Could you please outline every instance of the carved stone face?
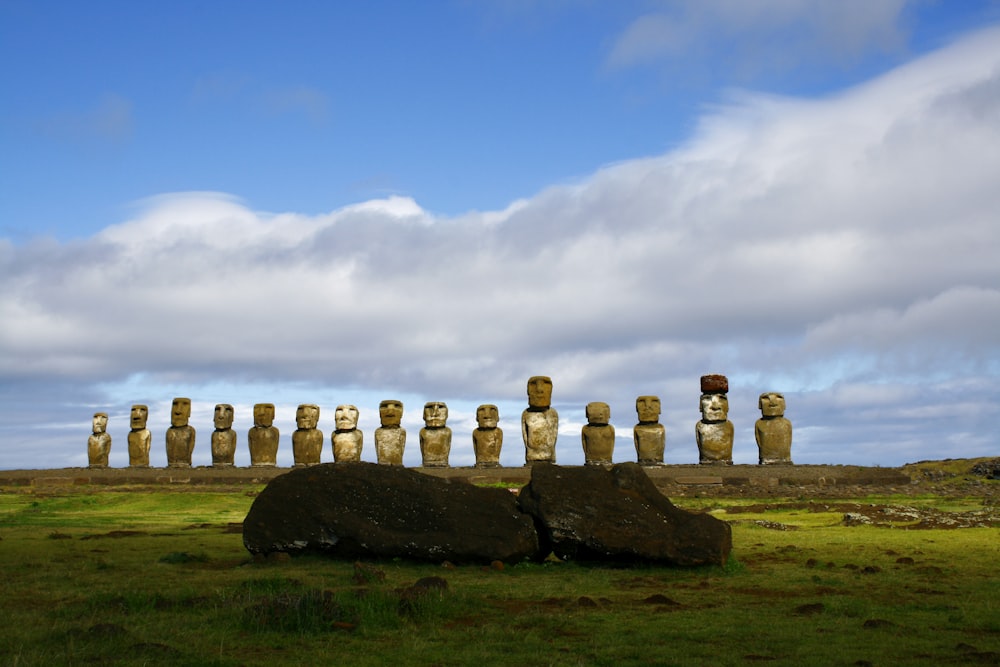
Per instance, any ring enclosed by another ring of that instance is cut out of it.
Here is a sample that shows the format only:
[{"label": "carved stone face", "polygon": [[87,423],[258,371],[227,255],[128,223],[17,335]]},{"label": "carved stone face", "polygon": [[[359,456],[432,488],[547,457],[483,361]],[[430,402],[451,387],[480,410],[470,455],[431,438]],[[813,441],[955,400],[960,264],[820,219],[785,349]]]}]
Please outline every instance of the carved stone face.
[{"label": "carved stone face", "polygon": [[108,420],[108,414],[101,412],[93,414],[92,423],[92,430],[94,434],[98,434],[105,433]]},{"label": "carved stone face", "polygon": [[770,392],[768,393],[762,393],[759,398],[759,406],[763,417],[783,417],[786,407],[785,399],[781,393]]},{"label": "carved stone face", "polygon": [[448,415],[448,409],[445,403],[441,402],[429,402],[424,405],[423,416],[425,423],[428,428],[439,428],[445,426]]},{"label": "carved stone face", "polygon": [[639,396],[636,400],[636,411],[640,422],[657,422],[661,413],[661,406],[660,399],[656,396]]},{"label": "carved stone face", "polygon": [[607,425],[610,420],[610,408],[608,404],[603,402],[591,402],[586,407],[586,416],[590,425]]},{"label": "carved stone face", "polygon": [[313,429],[317,428],[320,410],[318,405],[312,404],[303,404],[298,406],[296,413],[296,420],[297,428],[302,429]]},{"label": "carved stone face", "polygon": [[146,428],[148,416],[148,407],[145,405],[137,405],[139,404],[131,406],[130,421],[130,426],[132,430],[141,430]]},{"label": "carved stone face", "polygon": [[228,404],[218,404],[215,406],[214,417],[214,424],[216,429],[223,430],[231,428],[234,417],[234,410],[232,405]]},{"label": "carved stone face", "polygon": [[335,415],[336,430],[352,430],[357,428],[359,413],[358,409],[353,405],[340,405],[336,408]]},{"label": "carved stone face", "polygon": [[254,404],[253,413],[254,425],[260,427],[269,427],[273,425],[275,409],[274,405],[269,403]]},{"label": "carved stone face", "polygon": [[191,400],[188,398],[178,398],[173,399],[171,415],[171,425],[175,427],[179,427],[188,425],[191,409]]},{"label": "carved stone face", "polygon": [[703,416],[703,421],[708,422],[722,422],[727,420],[728,412],[728,398],[723,394],[702,394],[700,401],[700,410]]},{"label": "carved stone face", "polygon": [[551,379],[546,376],[534,376],[528,379],[527,388],[529,407],[545,409],[550,407],[551,403],[552,383]]},{"label": "carved stone face", "polygon": [[478,426],[484,429],[491,429],[498,427],[499,417],[498,409],[496,405],[488,404],[478,406],[476,415]]},{"label": "carved stone face", "polygon": [[379,410],[381,426],[388,427],[400,426],[403,413],[403,403],[397,400],[385,400],[380,403]]}]

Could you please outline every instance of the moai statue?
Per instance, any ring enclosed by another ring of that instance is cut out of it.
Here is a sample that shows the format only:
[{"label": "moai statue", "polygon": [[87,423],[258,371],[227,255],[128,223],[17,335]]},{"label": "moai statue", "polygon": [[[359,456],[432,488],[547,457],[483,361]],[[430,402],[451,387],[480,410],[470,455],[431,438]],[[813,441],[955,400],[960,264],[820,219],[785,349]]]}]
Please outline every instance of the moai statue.
[{"label": "moai statue", "polygon": [[148,411],[148,406],[137,404],[131,407],[130,418],[130,431],[127,437],[130,468],[149,468],[149,455],[151,447],[151,432],[147,429]]},{"label": "moai statue", "polygon": [[446,424],[448,409],[444,402],[429,402],[424,405],[423,416],[426,426],[419,431],[419,440],[423,467],[436,468],[444,468],[449,467],[449,456],[451,447],[452,431]]},{"label": "moai statue", "polygon": [[177,468],[191,468],[192,455],[195,444],[196,432],[194,428],[188,424],[191,410],[191,400],[187,398],[173,398],[171,413],[171,425],[166,432],[166,450],[168,467]]},{"label": "moai statue", "polygon": [[296,413],[296,421],[297,429],[292,435],[294,465],[298,467],[316,465],[320,463],[323,444],[323,433],[317,428],[320,412],[319,406],[314,404],[303,404],[298,406]]},{"label": "moai statue", "polygon": [[234,407],[229,404],[216,404],[214,412],[214,423],[215,429],[211,437],[212,467],[234,467],[234,460],[237,443],[237,434],[232,428],[234,417]]},{"label": "moai statue", "polygon": [[699,463],[704,464],[732,464],[732,453],[734,434],[734,426],[728,419],[728,379],[722,375],[707,375],[701,377],[701,387],[700,410],[703,418],[696,425],[696,438],[699,451]]},{"label": "moai statue", "polygon": [[360,462],[363,443],[363,432],[357,428],[359,413],[358,409],[353,405],[338,405],[335,414],[336,429],[331,437],[335,462]]},{"label": "moai statue", "polygon": [[636,400],[636,409],[639,422],[633,429],[633,437],[636,450],[638,463],[643,466],[658,466],[664,464],[665,436],[665,427],[658,422],[661,411],[660,399],[656,396],[639,396]]},{"label": "moai statue", "polygon": [[478,406],[476,414],[478,428],[472,432],[473,445],[476,459],[475,468],[487,468],[500,467],[499,458],[502,446],[503,432],[498,426],[499,418],[497,405],[486,404]]},{"label": "moai statue", "polygon": [[786,405],[784,397],[781,393],[770,392],[761,394],[759,398],[759,408],[762,414],[762,418],[757,420],[755,426],[755,436],[759,451],[759,464],[763,465],[776,464],[791,464],[792,425],[790,421],[784,417]]},{"label": "moai statue", "polygon": [[381,426],[375,430],[375,441],[377,460],[378,464],[402,466],[406,437],[406,430],[400,426],[403,413],[403,403],[397,400],[383,400],[379,406],[379,411]]},{"label": "moai statue", "polygon": [[550,378],[545,376],[534,376],[528,379],[527,390],[529,406],[522,414],[521,422],[522,428],[522,436],[526,450],[526,465],[542,462],[556,463],[555,447],[558,433],[558,413],[551,405],[552,382]]},{"label": "moai statue", "polygon": [[103,412],[98,412],[93,415],[92,422],[92,433],[88,439],[88,456],[89,468],[108,468],[108,459],[111,447],[111,436],[106,432],[108,419],[108,415]]},{"label": "moai statue", "polygon": [[610,424],[610,408],[607,403],[599,402],[588,403],[585,411],[588,422],[582,429],[581,435],[586,465],[591,466],[595,465],[608,466],[612,465],[612,460],[615,441],[615,431],[614,426]]},{"label": "moai statue", "polygon": [[253,412],[254,426],[249,429],[248,436],[248,442],[252,467],[275,467],[280,434],[278,428],[273,425],[275,410],[274,404],[268,403],[254,404]]}]

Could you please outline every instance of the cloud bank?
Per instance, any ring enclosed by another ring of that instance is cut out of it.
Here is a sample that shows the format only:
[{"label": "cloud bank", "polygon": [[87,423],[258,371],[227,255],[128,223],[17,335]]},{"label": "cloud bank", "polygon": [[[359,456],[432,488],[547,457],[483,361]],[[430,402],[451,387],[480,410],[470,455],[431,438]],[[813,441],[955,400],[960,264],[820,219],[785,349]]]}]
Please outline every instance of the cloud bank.
[{"label": "cloud bank", "polygon": [[[819,100],[792,99],[743,93],[707,114],[689,143],[665,155],[609,165],[578,183],[548,189],[500,210],[443,219],[403,196],[369,201],[318,216],[260,212],[241,199],[220,193],[179,193],[150,198],[128,220],[78,242],[0,242],[0,351],[6,417],[1,448],[5,468],[84,464],[90,412],[101,408],[123,416],[131,402],[162,401],[181,394],[206,403],[194,412],[202,431],[195,461],[208,462],[211,403],[237,403],[237,430],[249,428],[251,403],[289,396],[282,446],[289,456],[295,401],[322,403],[327,433],[336,403],[358,402],[370,460],[378,399],[405,395],[415,451],[421,400],[446,400],[452,405],[456,462],[470,462],[474,407],[481,402],[500,402],[506,436],[504,464],[523,462],[518,420],[529,375],[551,375],[563,423],[560,462],[581,462],[578,433],[587,401],[608,401],[621,438],[616,460],[634,460],[629,441],[636,395],[660,394],[668,431],[667,462],[696,461],[693,433],[701,373],[729,375],[731,418],[737,426],[736,462],[756,462],[752,431],[758,393],[783,390],[796,431],[793,457],[800,462],[897,464],[921,458],[998,454],[995,422],[1000,412],[1000,224],[1000,29],[972,35],[864,85]],[[113,465],[125,465],[126,419],[112,417]],[[167,424],[167,406],[149,425]]]}]

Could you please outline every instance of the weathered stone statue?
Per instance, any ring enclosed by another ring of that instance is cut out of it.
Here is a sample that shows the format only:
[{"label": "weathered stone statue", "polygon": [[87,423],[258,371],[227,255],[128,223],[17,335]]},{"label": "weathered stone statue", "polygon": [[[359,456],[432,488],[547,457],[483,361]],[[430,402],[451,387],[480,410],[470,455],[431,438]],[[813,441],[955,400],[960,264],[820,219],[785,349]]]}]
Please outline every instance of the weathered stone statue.
[{"label": "weathered stone statue", "polygon": [[786,405],[784,397],[781,393],[770,392],[761,394],[759,398],[759,408],[762,414],[762,418],[757,420],[755,426],[755,436],[759,451],[759,464],[763,465],[776,464],[791,464],[792,425],[790,421],[784,417]]},{"label": "weathered stone statue", "polygon": [[280,434],[278,428],[273,425],[275,410],[274,404],[268,403],[254,404],[253,412],[254,426],[249,429],[248,436],[248,442],[252,467],[275,467]]},{"label": "weathered stone statue", "polygon": [[706,375],[701,378],[702,395],[700,401],[701,421],[696,424],[696,436],[699,452],[699,463],[704,464],[732,464],[732,453],[734,434],[734,426],[728,419],[728,379],[722,375]]},{"label": "weathered stone statue", "polygon": [[449,467],[449,456],[451,447],[452,431],[446,424],[448,409],[444,402],[429,402],[424,405],[423,416],[425,427],[420,430],[419,439],[422,458],[422,466],[438,468]]},{"label": "weathered stone statue", "polygon": [[127,437],[130,467],[143,468],[149,468],[149,455],[151,447],[151,433],[147,428],[148,406],[138,404],[131,407],[130,418],[130,431]]},{"label": "weathered stone statue", "polygon": [[171,425],[166,432],[166,450],[168,467],[179,468],[191,468],[192,455],[195,444],[196,432],[194,428],[188,424],[191,410],[191,400],[187,398],[173,398],[171,413]]},{"label": "weathered stone statue", "polygon": [[111,436],[106,431],[108,419],[107,413],[102,412],[98,412],[93,415],[92,422],[92,433],[88,439],[88,463],[90,468],[108,468],[108,459],[111,447]]},{"label": "weathered stone statue", "polygon": [[581,435],[586,465],[597,465],[610,466],[612,462],[615,439],[615,431],[614,426],[610,424],[610,408],[607,403],[599,402],[591,402],[586,407],[585,411],[588,422],[582,429]]},{"label": "weathered stone statue", "polygon": [[633,437],[637,455],[637,462],[643,466],[654,466],[663,465],[664,461],[665,439],[665,427],[658,422],[661,411],[660,399],[656,396],[639,396],[636,400],[636,409],[639,422],[633,429]]},{"label": "weathered stone statue", "polygon": [[403,413],[403,403],[397,400],[385,400],[380,403],[379,410],[381,427],[375,430],[375,440],[377,460],[378,464],[402,466],[406,437],[406,430],[400,426]]},{"label": "weathered stone statue", "polygon": [[211,437],[212,467],[234,467],[234,460],[237,443],[237,434],[232,428],[234,417],[234,407],[229,404],[216,404],[214,412],[214,423],[215,429]]},{"label": "weathered stone statue", "polygon": [[335,462],[360,462],[363,443],[363,432],[357,428],[359,413],[358,409],[353,405],[338,405],[335,412],[335,421],[336,429],[331,437]]},{"label": "weathered stone statue", "polygon": [[550,378],[545,376],[534,376],[528,379],[527,390],[529,406],[522,414],[522,436],[526,450],[526,466],[539,462],[556,463],[555,447],[558,433],[558,413],[551,405],[552,382]]},{"label": "weathered stone statue", "polygon": [[317,429],[320,412],[319,406],[314,404],[303,404],[298,406],[296,413],[296,421],[297,429],[292,435],[294,465],[297,467],[315,465],[320,464],[324,438],[321,430]]},{"label": "weathered stone statue", "polygon": [[498,406],[490,404],[479,405],[476,414],[478,428],[472,432],[473,445],[476,459],[475,467],[480,468],[500,467],[499,458],[502,446],[503,432],[498,426],[499,420]]}]

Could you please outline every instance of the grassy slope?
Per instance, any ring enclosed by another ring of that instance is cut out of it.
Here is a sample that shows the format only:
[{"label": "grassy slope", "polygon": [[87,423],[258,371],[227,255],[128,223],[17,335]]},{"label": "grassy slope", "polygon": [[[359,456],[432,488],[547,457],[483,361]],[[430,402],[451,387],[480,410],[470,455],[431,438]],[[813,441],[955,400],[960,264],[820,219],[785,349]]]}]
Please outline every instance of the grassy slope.
[{"label": "grassy slope", "polygon": [[[776,509],[728,514],[718,507],[749,501],[691,499],[688,506],[712,506],[718,517],[734,519],[734,558],[726,568],[685,569],[589,567],[570,563],[524,564],[498,570],[470,565],[453,569],[400,562],[376,563],[386,580],[356,584],[353,565],[309,556],[273,564],[251,564],[231,523],[241,522],[252,500],[244,491],[222,493],[137,490],[48,496],[0,493],[0,665],[100,664],[376,664],[739,665],[764,660],[773,665],[1000,663],[1000,584],[995,575],[1000,553],[1000,528],[918,531],[841,525],[841,514]],[[427,576],[445,577],[450,590],[402,606],[394,591]],[[955,511],[982,508],[982,499],[904,499]],[[797,528],[793,531],[764,528],[753,520]]]}]

